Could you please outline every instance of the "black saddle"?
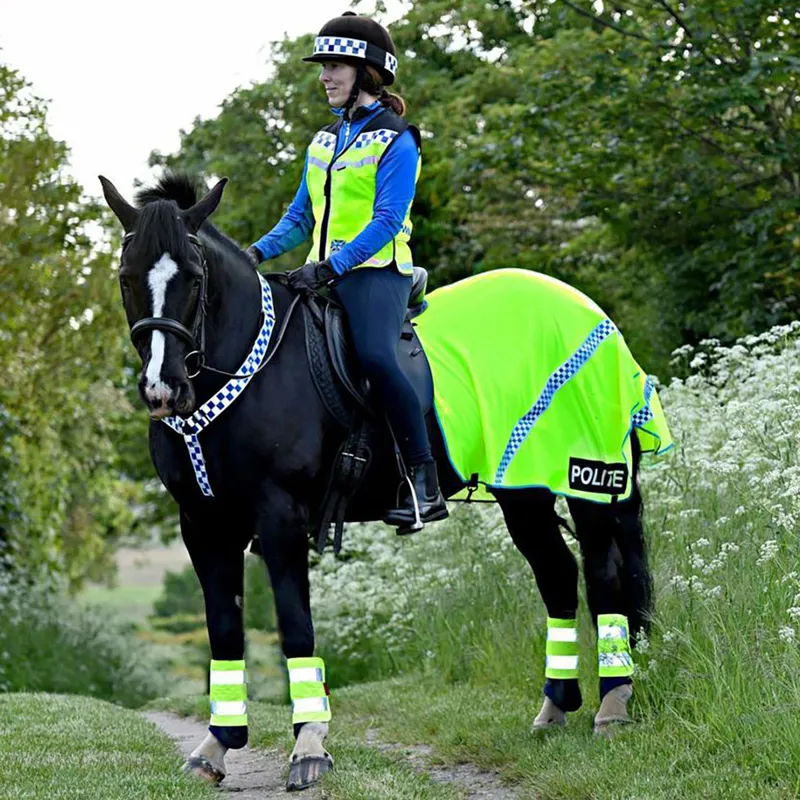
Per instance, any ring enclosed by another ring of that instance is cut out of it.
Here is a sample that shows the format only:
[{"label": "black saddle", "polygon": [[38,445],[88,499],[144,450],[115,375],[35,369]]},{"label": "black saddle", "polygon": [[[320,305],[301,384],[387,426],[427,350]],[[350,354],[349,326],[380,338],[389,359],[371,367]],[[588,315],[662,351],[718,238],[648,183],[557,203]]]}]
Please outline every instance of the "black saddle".
[{"label": "black saddle", "polygon": [[[351,427],[356,408],[371,414],[368,382],[361,374],[353,353],[342,310],[332,303],[322,304],[311,298],[306,306],[306,347],[313,378],[318,391],[329,412],[344,426]],[[411,320],[423,312],[427,306],[425,299],[428,276],[426,269],[414,267],[412,288],[406,318],[398,345],[398,359],[402,369],[415,389],[425,415],[433,407],[433,384],[429,365]],[[346,392],[346,397],[342,397],[342,389]]]},{"label": "black saddle", "polygon": [[[327,543],[330,524],[335,525],[334,550],[339,553],[348,501],[356,494],[370,467],[373,440],[380,427],[388,428],[384,419],[373,412],[368,382],[360,372],[348,335],[342,310],[337,306],[311,295],[303,305],[307,356],[314,384],[328,411],[347,431],[347,436],[335,459],[318,520],[317,545],[321,553]],[[424,311],[428,272],[415,266],[408,310],[398,345],[398,360],[419,398],[425,415],[433,408],[433,385],[430,367],[411,320]]]}]

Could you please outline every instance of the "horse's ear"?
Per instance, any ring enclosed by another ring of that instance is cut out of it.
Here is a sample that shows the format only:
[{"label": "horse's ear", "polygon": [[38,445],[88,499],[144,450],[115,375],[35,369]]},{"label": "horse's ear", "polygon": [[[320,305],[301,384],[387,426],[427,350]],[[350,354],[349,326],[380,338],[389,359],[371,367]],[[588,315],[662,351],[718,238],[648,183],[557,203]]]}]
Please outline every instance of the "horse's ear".
[{"label": "horse's ear", "polygon": [[215,211],[222,197],[223,191],[228,180],[227,178],[223,178],[202,198],[194,205],[190,208],[182,212],[183,219],[189,231],[194,234],[198,231],[203,222]]},{"label": "horse's ear", "polygon": [[98,176],[103,189],[103,193],[107,203],[122,225],[126,233],[131,232],[135,226],[139,216],[139,211],[125,200],[115,187],[108,179],[103,176]]}]

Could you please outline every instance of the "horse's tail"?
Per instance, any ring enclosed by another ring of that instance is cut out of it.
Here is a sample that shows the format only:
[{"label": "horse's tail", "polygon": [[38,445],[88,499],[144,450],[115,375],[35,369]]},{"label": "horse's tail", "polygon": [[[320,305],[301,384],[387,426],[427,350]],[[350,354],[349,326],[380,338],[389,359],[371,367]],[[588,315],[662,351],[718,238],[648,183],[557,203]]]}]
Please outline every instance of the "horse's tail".
[{"label": "horse's tail", "polygon": [[183,173],[175,173],[167,171],[154,187],[146,187],[138,191],[136,195],[136,202],[139,207],[160,200],[173,200],[182,209],[188,209],[198,202],[198,184],[190,175]]},{"label": "horse's tail", "polygon": [[648,563],[647,550],[642,521],[643,508],[638,483],[638,471],[641,453],[638,441],[633,433],[633,459],[631,479],[633,483],[633,489],[629,500],[617,506],[617,524],[611,558],[616,562],[618,577],[622,594],[624,598],[631,633],[634,639],[640,631],[648,632],[653,611],[653,601],[652,580]]}]

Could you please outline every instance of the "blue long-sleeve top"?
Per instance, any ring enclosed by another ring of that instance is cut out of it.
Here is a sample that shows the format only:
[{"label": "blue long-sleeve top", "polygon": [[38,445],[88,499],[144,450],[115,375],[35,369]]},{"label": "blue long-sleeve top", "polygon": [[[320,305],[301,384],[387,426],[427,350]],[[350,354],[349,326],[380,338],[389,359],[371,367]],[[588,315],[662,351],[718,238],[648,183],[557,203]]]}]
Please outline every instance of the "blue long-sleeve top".
[{"label": "blue long-sleeve top", "polygon": [[[414,197],[419,153],[415,138],[410,130],[406,130],[396,140],[379,162],[376,179],[376,192],[372,219],[359,235],[327,259],[338,275],[365,262],[392,240],[400,231]],[[254,244],[265,260],[274,258],[300,245],[310,237],[314,227],[313,209],[306,182],[308,159],[307,154],[302,178],[294,199],[281,219],[272,229]],[[338,132],[335,155],[341,153],[371,120],[384,110],[378,101],[362,108],[368,113],[358,114],[349,126],[341,125]],[[334,109],[334,113],[342,116],[342,109]]]}]

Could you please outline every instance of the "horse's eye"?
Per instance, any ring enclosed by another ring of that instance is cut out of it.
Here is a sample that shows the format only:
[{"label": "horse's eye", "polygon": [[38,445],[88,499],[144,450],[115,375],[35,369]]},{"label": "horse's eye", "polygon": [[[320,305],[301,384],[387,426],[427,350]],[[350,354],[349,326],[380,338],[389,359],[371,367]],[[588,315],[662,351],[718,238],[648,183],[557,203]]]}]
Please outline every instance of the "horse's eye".
[{"label": "horse's eye", "polygon": [[128,278],[124,277],[120,277],[120,282],[121,288],[125,291],[131,290],[130,289],[130,282]]}]

